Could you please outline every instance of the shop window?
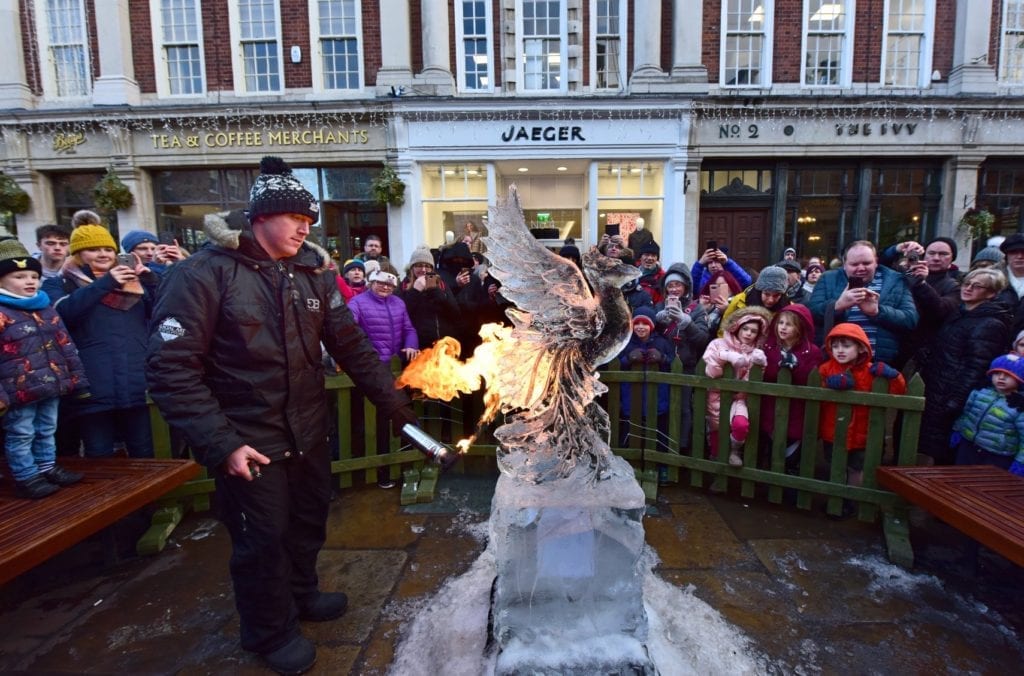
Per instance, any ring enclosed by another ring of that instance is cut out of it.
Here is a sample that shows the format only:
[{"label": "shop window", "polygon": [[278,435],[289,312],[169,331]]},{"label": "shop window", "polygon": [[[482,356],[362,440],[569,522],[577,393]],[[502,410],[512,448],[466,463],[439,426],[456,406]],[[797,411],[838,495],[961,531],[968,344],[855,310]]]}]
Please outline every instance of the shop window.
[{"label": "shop window", "polygon": [[182,96],[203,94],[205,90],[205,71],[200,0],[161,0],[151,3],[151,17],[154,33],[159,38],[154,41],[154,55],[159,70],[157,80],[158,93],[162,96]]},{"label": "shop window", "polygon": [[851,168],[792,169],[788,176],[787,215],[783,230],[784,244],[796,249],[801,259],[805,260],[811,256],[817,256],[826,261],[838,256],[846,242],[853,240],[853,216],[857,194],[856,171]]},{"label": "shop window", "polygon": [[990,210],[997,217],[992,231],[993,235],[1007,235],[1020,231],[1024,222],[1022,218],[1022,206],[1024,206],[1024,164],[1009,162],[990,162],[983,166],[979,179],[979,195],[973,196],[973,206]]},{"label": "shop window", "polygon": [[926,87],[930,81],[932,42],[934,30],[934,0],[887,0],[885,19],[885,44],[883,50],[882,78],[883,85],[897,87]]},{"label": "shop window", "polygon": [[1024,84],[1024,0],[1004,0],[1002,11],[1001,44],[1000,50],[999,77],[1001,81],[1007,84]]},{"label": "shop window", "polygon": [[517,26],[517,75],[523,92],[554,92],[565,91],[567,66],[566,60],[562,58],[567,37],[566,32],[565,2],[548,0],[517,0],[516,22]]},{"label": "shop window", "polygon": [[361,29],[362,23],[360,3],[353,0],[320,0],[310,3],[313,34],[310,41],[319,48],[319,59],[313,59],[314,79],[322,90],[359,90],[363,87]]},{"label": "shop window", "polygon": [[773,190],[772,182],[773,172],[768,169],[712,169],[701,171],[700,179],[702,195],[714,197],[760,197],[771,194]]},{"label": "shop window", "polygon": [[726,0],[722,5],[722,24],[725,28],[721,44],[721,65],[720,81],[726,86],[766,86],[770,81],[771,40],[774,4],[771,0]]},{"label": "shop window", "polygon": [[828,87],[849,86],[851,80],[850,51],[855,12],[855,0],[808,0],[804,5],[804,44],[803,83],[809,87]]},{"label": "shop window", "polygon": [[[95,211],[92,190],[103,177],[105,172],[55,174],[51,176],[51,182],[54,198],[57,223],[70,226],[73,214],[78,210],[85,209]],[[111,215],[109,224],[116,233],[116,212]]]},{"label": "shop window", "polygon": [[624,47],[626,43],[626,17],[627,3],[620,0],[591,0],[591,25],[593,62],[591,80],[594,84],[594,89],[620,91],[623,87],[624,81],[623,74],[626,70],[626,55]]},{"label": "shop window", "polygon": [[629,162],[597,163],[598,235],[608,232],[608,225],[617,228],[625,238],[641,224],[660,242],[663,236],[664,208],[664,166],[660,163],[637,160]]},{"label": "shop window", "polygon": [[456,41],[458,72],[458,84],[460,91],[473,92],[485,92],[493,90],[493,49],[491,37],[493,33],[491,9],[491,2],[484,0],[467,0],[456,2]]},{"label": "shop window", "polygon": [[212,169],[208,170],[170,170],[154,172],[153,178],[157,232],[172,232],[184,248],[195,251],[207,240],[203,229],[203,219],[207,214],[246,208],[248,203],[249,189],[257,173],[255,169]]},{"label": "shop window", "polygon": [[478,236],[487,219],[488,203],[487,178],[489,169],[487,165],[469,164],[424,164],[421,169],[421,182],[423,214],[423,233],[426,243],[431,246],[438,246],[445,242],[445,233],[449,231],[458,239]]},{"label": "shop window", "polygon": [[868,238],[882,248],[906,240],[923,241],[935,236],[935,221],[937,213],[939,189],[939,170],[917,167],[884,167],[872,169],[872,194]]},{"label": "shop window", "polygon": [[40,59],[42,66],[42,82],[44,95],[50,98],[68,98],[88,96],[91,92],[91,68],[86,24],[85,3],[81,0],[53,0],[37,5],[36,19],[37,23],[36,29],[39,48],[43,53]]},{"label": "shop window", "polygon": [[237,48],[232,50],[233,67],[237,89],[242,93],[280,92],[283,86],[281,70],[282,58],[282,47],[280,39],[280,23],[278,2],[274,0],[233,0],[228,3],[231,38]]}]

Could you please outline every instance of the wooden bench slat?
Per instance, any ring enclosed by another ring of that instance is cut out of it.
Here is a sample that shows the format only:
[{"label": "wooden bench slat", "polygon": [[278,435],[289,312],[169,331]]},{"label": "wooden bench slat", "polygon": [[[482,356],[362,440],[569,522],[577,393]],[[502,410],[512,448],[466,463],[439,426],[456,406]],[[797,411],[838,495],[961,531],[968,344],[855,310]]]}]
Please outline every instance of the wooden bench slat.
[{"label": "wooden bench slat", "polygon": [[155,500],[199,474],[199,466],[192,460],[106,458],[102,459],[62,458],[60,464],[69,470],[84,473],[83,480],[41,500],[27,500],[16,497],[13,483],[9,477],[0,482],[0,585]]},{"label": "wooden bench slat", "polygon": [[950,466],[946,467],[882,467],[877,470],[877,483],[925,509],[954,527],[1018,564],[1024,566],[1024,478],[1013,475],[1002,469],[989,466]]}]

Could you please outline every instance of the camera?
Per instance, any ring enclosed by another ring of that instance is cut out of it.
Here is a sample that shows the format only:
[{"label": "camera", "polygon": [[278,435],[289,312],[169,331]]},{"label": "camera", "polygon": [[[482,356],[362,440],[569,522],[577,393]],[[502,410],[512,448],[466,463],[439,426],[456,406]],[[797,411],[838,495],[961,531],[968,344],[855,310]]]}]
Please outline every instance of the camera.
[{"label": "camera", "polygon": [[906,255],[906,259],[908,264],[914,264],[920,262],[920,254],[916,251]]},{"label": "camera", "polygon": [[134,269],[137,263],[137,259],[135,255],[130,253],[121,253],[116,255],[116,264],[120,266],[125,266]]}]

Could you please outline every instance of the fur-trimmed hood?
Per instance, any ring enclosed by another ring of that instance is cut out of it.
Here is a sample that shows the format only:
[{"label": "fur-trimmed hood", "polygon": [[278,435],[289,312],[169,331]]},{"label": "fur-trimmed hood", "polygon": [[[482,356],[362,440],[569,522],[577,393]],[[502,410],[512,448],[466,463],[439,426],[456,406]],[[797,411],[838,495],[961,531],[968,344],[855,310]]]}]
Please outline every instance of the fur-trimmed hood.
[{"label": "fur-trimmed hood", "polygon": [[[210,242],[215,245],[224,249],[237,251],[242,248],[243,238],[251,242],[253,246],[258,247],[252,235],[252,230],[244,210],[239,209],[231,211],[207,214],[204,218],[204,230]],[[295,257],[306,259],[304,253],[315,256],[316,262],[311,265],[318,274],[330,270],[332,259],[326,250],[320,246],[307,239]],[[304,264],[313,262],[308,260],[303,260]]]},{"label": "fur-trimmed hood", "polygon": [[765,308],[760,306],[748,306],[737,310],[729,316],[724,327],[724,333],[734,336],[742,325],[751,321],[756,321],[760,326],[760,339],[763,339],[767,333],[767,329],[772,319],[772,313]]}]

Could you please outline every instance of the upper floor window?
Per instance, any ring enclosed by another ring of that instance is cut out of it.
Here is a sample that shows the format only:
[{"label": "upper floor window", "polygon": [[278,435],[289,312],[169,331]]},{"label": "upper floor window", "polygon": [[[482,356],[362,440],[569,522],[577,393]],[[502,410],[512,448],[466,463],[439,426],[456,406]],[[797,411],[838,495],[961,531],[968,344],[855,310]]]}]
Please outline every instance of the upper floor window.
[{"label": "upper floor window", "polygon": [[314,64],[315,79],[326,90],[361,90],[363,86],[362,79],[361,11],[360,3],[353,0],[312,0],[311,5],[311,13],[314,19],[313,24],[319,30],[319,62]]},{"label": "upper floor window", "polygon": [[492,27],[491,2],[484,0],[464,0],[456,3],[457,42],[458,84],[460,91],[493,91],[493,76]]},{"label": "upper floor window", "polygon": [[230,22],[233,41],[236,47],[233,53],[235,80],[242,92],[250,93],[263,92],[280,92],[282,88],[282,63],[279,10],[277,0],[237,0],[229,3]]},{"label": "upper floor window", "polygon": [[726,0],[722,5],[722,24],[725,28],[721,50],[721,82],[727,86],[764,86],[770,82],[771,47],[769,38],[772,34],[773,4],[770,0]]},{"label": "upper floor window", "polygon": [[517,28],[517,75],[523,92],[541,92],[564,91],[566,87],[566,60],[562,58],[567,38],[566,32],[565,3],[557,0],[517,0],[518,6],[516,14]]},{"label": "upper floor window", "polygon": [[887,9],[885,15],[885,46],[883,52],[882,79],[883,85],[898,87],[926,87],[930,80],[931,48],[934,20],[934,0],[887,0]]},{"label": "upper floor window", "polygon": [[856,0],[807,0],[804,5],[804,57],[802,82],[806,86],[848,86],[851,82],[851,53]]},{"label": "upper floor window", "polygon": [[155,35],[159,37],[154,43],[156,63],[164,65],[157,79],[158,92],[162,95],[176,96],[202,94],[205,90],[205,71],[202,46],[203,42],[200,0],[160,0],[151,4],[151,15]]},{"label": "upper floor window", "polygon": [[1024,0],[1004,0],[1002,17],[1001,44],[999,66],[999,76],[1000,80],[1010,84],[1019,84],[1024,83]]},{"label": "upper floor window", "polygon": [[84,3],[80,0],[46,0],[37,24],[38,41],[43,55],[43,85],[45,93],[54,97],[78,97],[90,95],[91,90],[91,80],[87,30]]},{"label": "upper floor window", "polygon": [[593,89],[622,90],[624,83],[624,74],[626,70],[625,53],[626,35],[625,37],[627,3],[621,0],[592,0],[593,4],[591,12],[593,42],[592,53],[594,54],[592,72]]}]

